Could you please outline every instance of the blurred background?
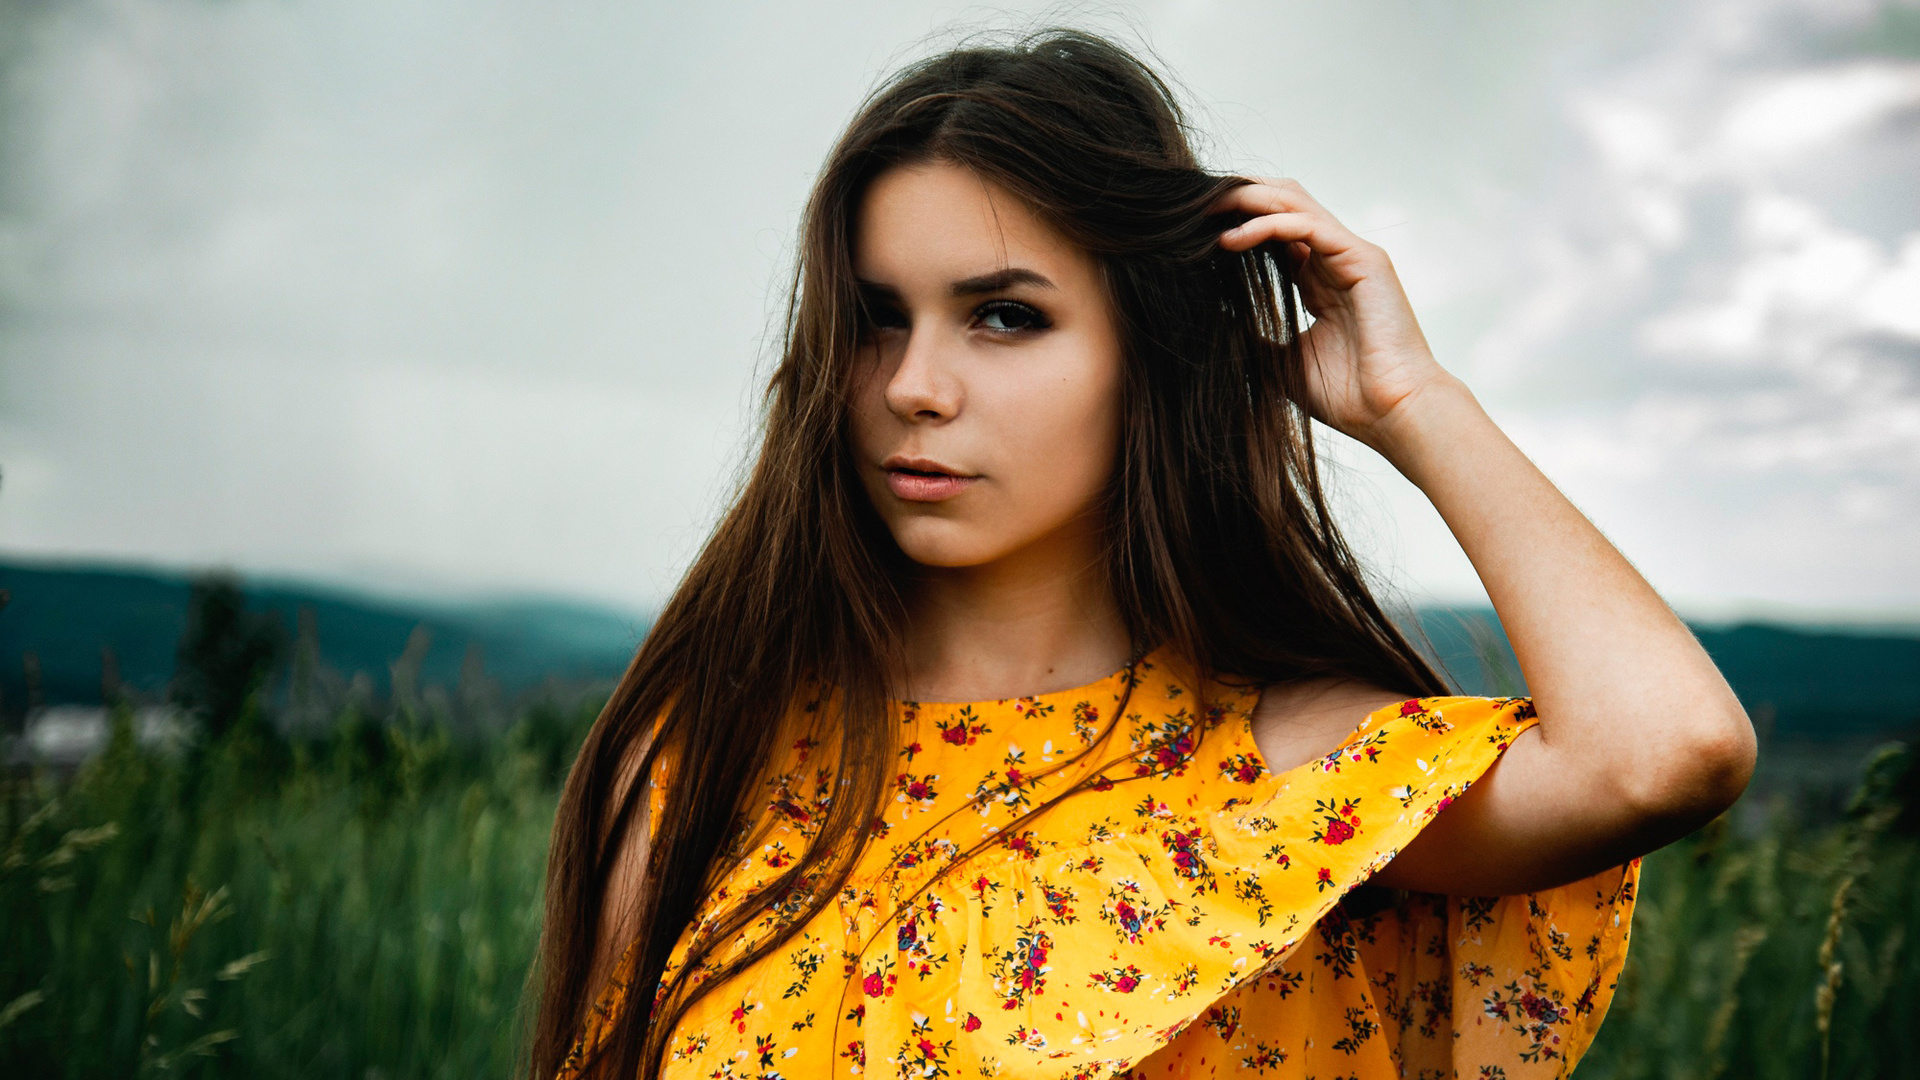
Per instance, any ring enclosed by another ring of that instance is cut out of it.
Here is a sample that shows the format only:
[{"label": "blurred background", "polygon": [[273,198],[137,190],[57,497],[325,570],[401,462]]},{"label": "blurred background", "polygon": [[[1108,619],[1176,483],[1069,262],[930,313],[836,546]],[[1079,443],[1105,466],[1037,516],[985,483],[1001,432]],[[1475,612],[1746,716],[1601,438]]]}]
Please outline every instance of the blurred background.
[{"label": "blurred background", "polygon": [[[362,1077],[507,1071],[554,789],[573,744],[725,501],[750,442],[802,201],[824,153],[865,92],[890,68],[979,31],[1066,20],[1148,47],[1183,92],[1213,167],[1296,178],[1394,257],[1439,356],[1695,626],[1753,712],[1767,745],[1760,782],[1736,813],[1650,874],[1630,980],[1586,1075],[1802,1075],[1818,1060],[1856,1075],[1914,1075],[1920,1048],[1867,1039],[1884,1018],[1920,1015],[1911,762],[1896,742],[1920,724],[1920,10],[1911,0],[1384,0],[974,7],[907,2],[649,4],[328,0],[0,0],[0,685],[6,776],[0,1053],[41,1072],[278,1071]],[[1473,572],[1417,490],[1333,437],[1342,513],[1364,553],[1469,692],[1522,688]]]}]

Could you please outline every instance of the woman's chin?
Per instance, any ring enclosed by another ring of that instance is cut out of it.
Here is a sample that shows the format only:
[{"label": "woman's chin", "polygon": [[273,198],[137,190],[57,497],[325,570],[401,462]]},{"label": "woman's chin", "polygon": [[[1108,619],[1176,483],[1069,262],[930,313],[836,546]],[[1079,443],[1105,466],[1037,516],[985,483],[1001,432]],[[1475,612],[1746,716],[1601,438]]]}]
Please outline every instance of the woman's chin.
[{"label": "woman's chin", "polygon": [[901,549],[908,559],[917,565],[931,569],[965,569],[981,566],[993,562],[993,557],[978,554],[963,548],[957,549],[947,545],[923,545],[913,546],[902,544]]},{"label": "woman's chin", "polygon": [[960,569],[981,566],[1001,558],[1018,545],[994,542],[994,538],[981,536],[975,531],[950,521],[922,521],[909,522],[904,527],[893,530],[896,543],[909,560],[923,567],[945,569]]}]

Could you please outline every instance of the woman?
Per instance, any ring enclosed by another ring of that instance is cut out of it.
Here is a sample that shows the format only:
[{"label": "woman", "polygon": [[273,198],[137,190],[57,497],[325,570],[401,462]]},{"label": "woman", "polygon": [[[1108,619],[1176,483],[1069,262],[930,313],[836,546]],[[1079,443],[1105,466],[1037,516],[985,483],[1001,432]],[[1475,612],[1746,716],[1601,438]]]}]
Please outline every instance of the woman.
[{"label": "woman", "polygon": [[[1051,31],[1006,47],[952,51],[904,70],[870,98],[830,156],[808,207],[782,362],[771,381],[764,442],[746,485],[655,625],[583,748],[564,792],[551,857],[534,1070],[539,1075],[656,1076],[1556,1075],[1570,1068],[1598,1024],[1623,957],[1638,856],[1695,828],[1733,802],[1752,768],[1753,738],[1743,710],[1682,623],[1433,359],[1384,253],[1351,233],[1294,183],[1215,176],[1198,168],[1167,87],[1125,51],[1087,34]],[[1456,698],[1381,610],[1326,510],[1308,418],[1370,445],[1428,494],[1472,559],[1509,634],[1534,700]]]}]

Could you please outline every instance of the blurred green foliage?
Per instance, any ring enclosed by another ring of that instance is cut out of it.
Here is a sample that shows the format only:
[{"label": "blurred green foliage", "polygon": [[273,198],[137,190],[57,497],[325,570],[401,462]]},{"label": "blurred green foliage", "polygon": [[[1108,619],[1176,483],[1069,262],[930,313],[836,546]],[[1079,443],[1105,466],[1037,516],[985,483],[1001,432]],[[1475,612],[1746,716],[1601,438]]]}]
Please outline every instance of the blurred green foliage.
[{"label": "blurred green foliage", "polygon": [[531,709],[502,737],[483,745],[457,742],[441,726],[348,712],[328,739],[289,743],[253,714],[218,738],[173,755],[138,746],[124,709],[106,750],[70,777],[15,774],[0,792],[0,1071],[9,1076],[188,1075],[374,1077],[503,1076],[512,1074],[522,986],[538,930],[545,851],[561,772],[599,702],[589,699]]},{"label": "blurred green foliage", "polygon": [[1578,1074],[1583,1080],[1641,1078],[1920,1077],[1920,838],[1919,766],[1911,747],[1892,743],[1871,755],[1844,821],[1811,825],[1784,808],[1761,828],[1734,830],[1731,815],[1647,859],[1626,970],[1600,1037]]}]

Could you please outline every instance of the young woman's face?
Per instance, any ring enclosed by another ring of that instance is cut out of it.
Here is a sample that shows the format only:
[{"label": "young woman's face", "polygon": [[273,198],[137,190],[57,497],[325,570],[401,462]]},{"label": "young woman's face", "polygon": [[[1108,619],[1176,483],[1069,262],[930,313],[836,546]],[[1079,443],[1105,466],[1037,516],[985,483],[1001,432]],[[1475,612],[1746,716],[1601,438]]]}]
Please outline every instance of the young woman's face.
[{"label": "young woman's face", "polygon": [[854,266],[869,314],[854,390],[851,421],[857,463],[868,494],[906,555],[925,566],[972,567],[1048,545],[1097,543],[1099,497],[1115,465],[1119,425],[1122,347],[1096,261],[1040,220],[1016,197],[955,164],[934,163],[890,170],[872,184],[857,218]]}]

